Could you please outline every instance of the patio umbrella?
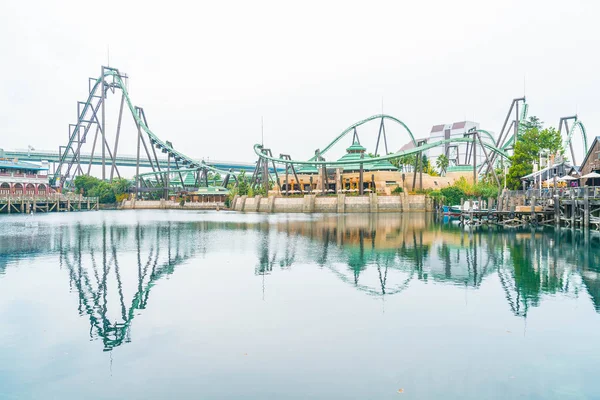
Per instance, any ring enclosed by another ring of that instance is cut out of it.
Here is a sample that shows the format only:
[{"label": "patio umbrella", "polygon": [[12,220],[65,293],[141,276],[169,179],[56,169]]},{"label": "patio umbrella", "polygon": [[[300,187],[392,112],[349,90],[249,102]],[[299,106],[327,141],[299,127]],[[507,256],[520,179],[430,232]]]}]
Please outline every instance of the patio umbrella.
[{"label": "patio umbrella", "polygon": [[556,180],[561,182],[577,180],[580,178],[577,178],[567,175],[564,176],[559,178]]},{"label": "patio umbrella", "polygon": [[591,179],[600,178],[600,174],[595,172],[591,172],[581,177],[580,179]]}]

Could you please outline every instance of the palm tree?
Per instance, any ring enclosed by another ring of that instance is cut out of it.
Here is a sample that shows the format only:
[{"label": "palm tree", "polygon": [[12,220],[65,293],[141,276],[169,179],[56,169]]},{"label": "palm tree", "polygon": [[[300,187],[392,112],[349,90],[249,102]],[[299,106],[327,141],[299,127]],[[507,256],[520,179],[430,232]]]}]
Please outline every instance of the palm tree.
[{"label": "palm tree", "polygon": [[438,156],[437,160],[436,161],[436,165],[439,170],[441,175],[444,175],[449,165],[449,160],[447,156],[442,154],[443,155]]}]

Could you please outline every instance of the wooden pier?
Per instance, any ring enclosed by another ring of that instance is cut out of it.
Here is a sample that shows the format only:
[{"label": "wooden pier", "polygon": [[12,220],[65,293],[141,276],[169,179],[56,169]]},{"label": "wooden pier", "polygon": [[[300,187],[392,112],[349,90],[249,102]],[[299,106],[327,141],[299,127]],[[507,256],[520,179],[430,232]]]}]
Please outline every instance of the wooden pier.
[{"label": "wooden pier", "polygon": [[461,225],[475,226],[489,224],[512,227],[547,225],[586,229],[590,228],[600,230],[600,187],[581,187],[583,188],[553,189],[535,189],[524,191],[506,191],[497,199],[491,199],[487,202],[479,200],[480,210],[474,209],[473,202],[467,201],[465,208],[459,216]]},{"label": "wooden pier", "polygon": [[80,195],[53,193],[55,194],[43,195],[5,195],[0,197],[0,214],[51,212],[65,212],[98,210],[98,197],[84,197]]}]

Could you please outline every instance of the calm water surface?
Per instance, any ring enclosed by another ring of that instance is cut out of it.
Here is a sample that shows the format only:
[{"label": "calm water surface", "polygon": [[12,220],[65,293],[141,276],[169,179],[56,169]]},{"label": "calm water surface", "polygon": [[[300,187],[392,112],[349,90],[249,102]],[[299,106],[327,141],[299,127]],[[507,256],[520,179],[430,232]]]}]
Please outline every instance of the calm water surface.
[{"label": "calm water surface", "polygon": [[0,217],[0,399],[483,399],[600,399],[598,376],[600,364],[600,237],[567,231],[466,231],[423,214],[326,216],[136,211],[101,212]]}]

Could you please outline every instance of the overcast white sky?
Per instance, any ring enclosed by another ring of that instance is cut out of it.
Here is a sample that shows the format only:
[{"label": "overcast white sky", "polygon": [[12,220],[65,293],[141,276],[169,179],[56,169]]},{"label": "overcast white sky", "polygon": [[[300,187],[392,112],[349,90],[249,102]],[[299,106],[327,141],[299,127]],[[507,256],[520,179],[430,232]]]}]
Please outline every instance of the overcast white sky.
[{"label": "overcast white sky", "polygon": [[[87,77],[97,77],[110,49],[110,65],[130,74],[130,93],[134,103],[144,108],[152,131],[192,157],[246,161],[255,160],[251,145],[260,141],[263,116],[265,144],[276,153],[291,153],[294,158],[307,158],[347,126],[381,110],[383,97],[384,112],[403,120],[417,136],[427,136],[432,125],[467,119],[480,122],[483,128],[498,132],[512,99],[526,93],[531,113],[555,127],[560,117],[578,112],[592,139],[600,127],[599,103],[600,91],[600,3],[596,1],[485,1],[477,0],[435,1],[292,2],[277,1],[205,2],[99,1],[2,1],[0,16],[0,147],[54,149],[66,142],[68,124],[76,121],[76,101],[87,97]],[[408,140],[405,136],[390,140],[396,148]],[[124,138],[123,151],[132,154],[134,148]],[[108,101],[119,103],[116,95]]]}]

